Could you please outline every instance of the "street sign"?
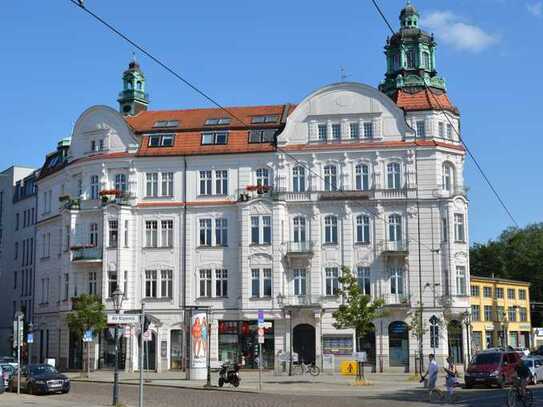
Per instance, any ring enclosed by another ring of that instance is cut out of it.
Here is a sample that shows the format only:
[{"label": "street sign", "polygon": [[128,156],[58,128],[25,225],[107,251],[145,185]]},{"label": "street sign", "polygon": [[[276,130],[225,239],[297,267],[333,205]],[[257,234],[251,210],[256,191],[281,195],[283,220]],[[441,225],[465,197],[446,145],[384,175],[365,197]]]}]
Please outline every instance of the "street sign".
[{"label": "street sign", "polygon": [[354,357],[357,362],[367,362],[367,353],[365,352],[354,352],[353,355],[353,359]]},{"label": "street sign", "polygon": [[27,336],[27,342],[28,344],[32,344],[34,342],[33,339],[33,333],[28,333]]},{"label": "street sign", "polygon": [[264,323],[264,311],[262,310],[258,310],[258,324]]},{"label": "street sign", "polygon": [[140,316],[136,314],[108,314],[107,317],[107,323],[111,325],[121,325],[138,324],[140,321]]},{"label": "street sign", "polygon": [[258,342],[259,344],[263,344],[265,343],[265,339],[264,336],[259,336],[258,338]]},{"label": "street sign", "polygon": [[92,342],[93,340],[92,330],[86,330],[84,333],[83,338],[83,342]]},{"label": "street sign", "polygon": [[258,335],[260,336],[264,336],[264,328],[258,328]]},{"label": "street sign", "polygon": [[152,339],[151,331],[149,330],[145,331],[144,332],[143,337],[144,341],[151,341]]},{"label": "street sign", "polygon": [[258,323],[258,328],[269,329],[271,329],[273,324],[271,323],[273,322],[261,322],[263,323]]}]

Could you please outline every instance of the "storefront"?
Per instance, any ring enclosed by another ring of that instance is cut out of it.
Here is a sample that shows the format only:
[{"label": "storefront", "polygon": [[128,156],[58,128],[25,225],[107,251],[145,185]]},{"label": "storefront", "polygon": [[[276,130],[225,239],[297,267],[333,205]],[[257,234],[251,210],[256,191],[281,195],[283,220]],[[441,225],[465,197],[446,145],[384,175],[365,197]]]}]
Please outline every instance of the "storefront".
[{"label": "storefront", "polygon": [[[245,368],[258,368],[259,346],[258,342],[257,321],[230,321],[220,320],[218,326],[218,339],[219,361],[223,362],[230,361],[236,361],[241,363],[245,362]],[[274,329],[273,322],[272,327],[265,329],[264,342],[262,345],[263,361],[263,368],[268,369],[273,369],[274,365]]]},{"label": "storefront", "polygon": [[[100,350],[98,368],[102,369],[103,368],[107,369],[114,368],[115,362],[115,345],[114,336],[115,328],[107,328],[99,334],[99,348]],[[125,369],[126,353],[126,339],[122,336],[123,330],[119,328],[118,332],[119,338],[119,369]]]}]

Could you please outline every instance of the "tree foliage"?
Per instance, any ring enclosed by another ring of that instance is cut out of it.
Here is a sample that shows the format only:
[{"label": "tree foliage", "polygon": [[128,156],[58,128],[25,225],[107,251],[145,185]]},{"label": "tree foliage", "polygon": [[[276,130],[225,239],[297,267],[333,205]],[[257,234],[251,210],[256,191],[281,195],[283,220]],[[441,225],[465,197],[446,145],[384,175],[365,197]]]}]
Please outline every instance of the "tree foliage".
[{"label": "tree foliage", "polygon": [[67,315],[67,324],[71,331],[77,334],[81,337],[86,330],[91,330],[95,332],[99,332],[107,327],[107,318],[104,305],[99,298],[93,295],[86,294],[82,294],[78,297],[73,299],[73,311]]},{"label": "tree foliage", "polygon": [[[489,277],[493,276],[531,282],[532,283],[530,291],[531,299],[537,301],[543,301],[543,223],[529,225],[524,228],[508,228],[495,240],[491,240],[484,244],[474,244],[470,250],[470,271],[472,275]],[[541,321],[538,315],[533,315],[534,319]]]},{"label": "tree foliage", "polygon": [[339,280],[341,288],[337,292],[344,298],[344,303],[339,306],[338,310],[333,313],[335,320],[334,327],[338,329],[355,329],[357,338],[361,337],[374,330],[373,322],[377,319],[384,316],[384,301],[381,299],[376,299],[372,301],[371,297],[363,293],[359,285],[356,277],[348,267],[342,267],[342,274]]}]

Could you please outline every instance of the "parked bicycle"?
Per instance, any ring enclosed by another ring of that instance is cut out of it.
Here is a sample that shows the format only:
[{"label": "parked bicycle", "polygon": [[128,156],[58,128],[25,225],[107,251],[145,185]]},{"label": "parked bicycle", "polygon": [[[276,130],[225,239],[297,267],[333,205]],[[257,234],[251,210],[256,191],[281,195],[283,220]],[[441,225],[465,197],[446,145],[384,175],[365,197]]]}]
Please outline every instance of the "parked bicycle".
[{"label": "parked bicycle", "polygon": [[522,387],[519,380],[517,379],[513,381],[511,388],[507,391],[506,402],[507,407],[531,407],[535,406],[533,392],[529,389],[525,388],[524,394],[522,394]]},{"label": "parked bicycle", "polygon": [[301,362],[298,363],[293,365],[293,374],[296,375],[304,375],[308,373],[313,376],[318,376],[320,373],[320,368],[313,363],[308,363],[308,364]]}]

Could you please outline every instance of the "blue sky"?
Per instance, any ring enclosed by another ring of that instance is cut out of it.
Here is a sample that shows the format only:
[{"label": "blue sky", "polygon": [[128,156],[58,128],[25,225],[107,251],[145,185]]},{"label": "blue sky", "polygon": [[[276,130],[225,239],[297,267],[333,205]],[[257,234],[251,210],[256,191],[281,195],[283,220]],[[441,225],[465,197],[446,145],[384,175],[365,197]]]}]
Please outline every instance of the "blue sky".
[{"label": "blue sky", "polygon": [[[304,1],[277,0],[273,2],[201,0],[197,2],[170,0],[85,0],[85,4],[169,63],[189,79],[226,105],[241,105],[297,102],[318,87],[339,80],[340,66],[344,66],[351,80],[377,85],[383,76],[385,65],[383,47],[388,31],[368,0]],[[543,149],[543,131],[540,95],[543,89],[541,78],[543,25],[543,1],[536,0],[415,0],[427,29],[435,33],[439,44],[438,69],[447,80],[449,95],[461,111],[463,136],[498,189],[521,225],[541,220],[543,191],[538,163]],[[116,97],[121,85],[120,78],[133,50],[65,0],[48,1],[18,0],[3,4],[0,28],[2,60],[0,74],[3,81],[0,113],[5,141],[0,159],[0,169],[15,164],[39,166],[45,153],[53,149],[57,140],[70,134],[73,123],[85,108],[94,104],[116,105]],[[496,236],[511,223],[469,160],[466,169],[466,182],[470,189],[470,224],[472,241],[483,241]],[[206,106],[207,102],[143,56],[138,57],[146,76],[152,109]],[[398,14],[405,0],[381,0],[385,12],[394,27],[398,27]]]}]

